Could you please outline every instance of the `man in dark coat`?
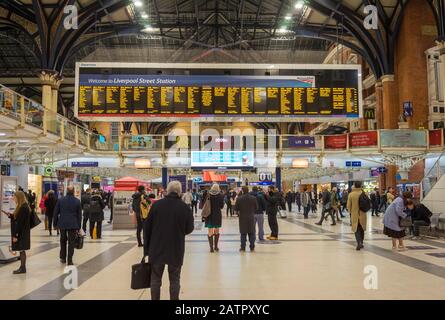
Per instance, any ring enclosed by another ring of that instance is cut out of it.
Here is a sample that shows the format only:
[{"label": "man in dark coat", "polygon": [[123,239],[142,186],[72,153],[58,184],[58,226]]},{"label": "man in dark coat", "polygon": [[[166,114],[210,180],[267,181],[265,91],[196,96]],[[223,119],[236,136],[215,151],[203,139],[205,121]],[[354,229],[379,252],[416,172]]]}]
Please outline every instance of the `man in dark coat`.
[{"label": "man in dark coat", "polygon": [[[82,217],[80,200],[74,196],[74,187],[69,185],[66,196],[58,200],[54,212],[54,227],[60,229],[60,243],[61,247],[60,252],[60,261],[64,263],[68,262],[68,265],[73,265],[74,244],[76,235],[80,230]],[[67,241],[68,243],[68,255],[67,252]]]},{"label": "man in dark coat", "polygon": [[269,226],[271,230],[271,235],[266,238],[269,240],[278,240],[278,223],[277,219],[278,207],[280,204],[281,196],[277,190],[276,192],[274,186],[269,186],[267,195],[265,195],[266,201],[266,213],[268,217]]},{"label": "man in dark coat", "polygon": [[169,278],[170,282],[170,300],[179,300],[180,284],[180,276],[183,263],[185,247],[185,236],[193,231],[194,227],[194,219],[190,207],[183,202],[180,197],[182,187],[180,182],[176,181],[171,181],[167,187],[167,196],[164,198],[155,202],[151,207],[149,216],[144,225],[144,254],[149,257],[149,261],[152,267],[151,282],[151,296],[152,300],[159,300],[162,276],[164,271],[165,265],[168,265]]},{"label": "man in dark coat", "polygon": [[90,202],[89,210],[90,228],[90,235],[92,239],[93,237],[94,228],[96,227],[96,231],[97,239],[101,239],[102,231],[102,223],[104,219],[104,209],[106,205],[100,192],[96,190],[91,197]]},{"label": "man in dark coat", "polygon": [[331,217],[332,221],[332,225],[336,225],[335,218],[333,212],[331,198],[332,200],[331,193],[326,189],[328,188],[323,188],[322,197],[322,205],[323,205],[321,217],[319,222],[315,223],[317,225],[322,225],[322,223],[325,219],[326,214]]},{"label": "man in dark coat", "polygon": [[254,216],[255,220],[255,225],[258,225],[258,235],[259,241],[264,241],[264,213],[266,209],[266,201],[262,189],[258,190],[259,189],[255,186],[254,186],[251,193],[250,194],[256,198],[258,207]]},{"label": "man in dark coat", "polygon": [[136,216],[137,226],[137,230],[136,234],[137,238],[138,246],[141,247],[143,246],[142,242],[141,233],[143,229],[143,223],[141,215],[141,210],[140,206],[142,197],[145,197],[146,193],[145,188],[142,184],[141,186],[138,186],[137,191],[132,196],[132,209],[134,213]]},{"label": "man in dark coat", "polygon": [[296,204],[298,207],[298,213],[302,212],[301,211],[301,196],[300,192],[297,191],[295,194],[295,200]]},{"label": "man in dark coat", "polygon": [[239,228],[241,236],[241,244],[240,251],[242,252],[246,250],[246,246],[247,234],[249,237],[250,251],[254,251],[255,245],[255,215],[258,209],[258,205],[256,197],[250,194],[247,186],[243,186],[242,189],[243,194],[237,198],[235,205],[235,210],[239,212]]},{"label": "man in dark coat", "polygon": [[294,201],[294,195],[292,191],[291,190],[287,190],[289,191],[287,192],[285,198],[287,203],[288,211],[291,212],[292,210],[292,204]]},{"label": "man in dark coat", "polygon": [[81,206],[83,213],[82,230],[83,228],[84,233],[86,233],[86,229],[87,223],[89,219],[89,212],[91,196],[91,190],[92,189],[88,188],[85,193],[84,192],[81,196]]}]

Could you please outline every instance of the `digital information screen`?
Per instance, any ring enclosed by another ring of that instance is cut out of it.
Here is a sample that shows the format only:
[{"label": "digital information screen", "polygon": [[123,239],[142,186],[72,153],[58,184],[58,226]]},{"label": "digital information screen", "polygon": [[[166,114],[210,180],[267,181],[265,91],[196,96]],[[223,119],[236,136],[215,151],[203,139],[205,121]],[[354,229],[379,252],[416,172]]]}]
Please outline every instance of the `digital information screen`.
[{"label": "digital information screen", "polygon": [[191,167],[201,167],[205,168],[220,167],[253,167],[254,163],[254,151],[191,151]]},{"label": "digital information screen", "polygon": [[148,117],[152,121],[163,121],[167,118],[194,118],[205,117],[206,121],[210,120],[218,121],[227,117],[246,117],[260,121],[278,121],[284,117],[290,122],[294,117],[296,122],[301,118],[358,118],[361,113],[361,81],[359,65],[344,69],[333,68],[322,64],[315,68],[287,69],[277,75],[266,76],[252,75],[211,75],[212,69],[199,70],[198,74],[180,74],[177,68],[174,75],[157,74],[154,70],[138,66],[133,68],[123,67],[104,68],[101,64],[79,63],[76,66],[76,92],[75,111],[78,118],[84,121],[142,121]]}]

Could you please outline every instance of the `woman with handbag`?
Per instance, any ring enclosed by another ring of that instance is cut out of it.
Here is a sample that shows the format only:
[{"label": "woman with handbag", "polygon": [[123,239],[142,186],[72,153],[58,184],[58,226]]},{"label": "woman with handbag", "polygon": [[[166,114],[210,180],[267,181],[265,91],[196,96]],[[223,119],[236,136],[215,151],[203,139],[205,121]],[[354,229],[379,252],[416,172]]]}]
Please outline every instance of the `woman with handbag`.
[{"label": "woman with handbag", "polygon": [[20,252],[20,268],[14,271],[13,270],[13,274],[22,274],[26,273],[26,250],[30,250],[30,242],[31,238],[30,236],[31,224],[30,226],[31,218],[31,211],[29,206],[27,202],[25,193],[21,191],[17,191],[14,195],[14,200],[16,204],[16,207],[13,213],[8,213],[3,211],[11,220],[11,250]]},{"label": "woman with handbag", "polygon": [[210,252],[219,251],[218,244],[220,234],[219,230],[222,224],[222,210],[224,206],[224,196],[221,194],[219,185],[215,183],[212,186],[208,194],[204,201],[210,201],[210,215],[205,218],[205,227],[208,228],[208,239],[210,248]]},{"label": "woman with handbag", "polygon": [[[406,249],[403,242],[403,237],[405,237],[405,227],[401,226],[400,221],[403,219],[407,218],[407,214],[404,212],[406,203],[408,199],[412,199],[412,196],[410,192],[404,192],[402,197],[397,197],[388,207],[385,212],[383,220],[384,228],[383,233],[388,236],[392,238],[392,250],[404,251]],[[397,240],[398,242],[398,249],[397,246]]]}]

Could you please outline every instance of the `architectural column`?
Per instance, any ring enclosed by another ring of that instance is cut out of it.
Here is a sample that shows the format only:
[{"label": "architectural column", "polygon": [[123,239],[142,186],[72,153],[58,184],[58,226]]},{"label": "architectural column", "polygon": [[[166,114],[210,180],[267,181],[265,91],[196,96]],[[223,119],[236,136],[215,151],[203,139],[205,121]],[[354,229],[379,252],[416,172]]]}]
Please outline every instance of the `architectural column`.
[{"label": "architectural column", "polygon": [[386,167],[388,171],[385,175],[385,180],[386,188],[387,188],[391,187],[396,188],[397,182],[396,176],[397,174],[397,166],[393,165],[387,165]]},{"label": "architectural column", "polygon": [[375,114],[375,118],[377,126],[377,129],[383,129],[383,85],[381,81],[377,81],[375,85],[375,93],[376,101]]},{"label": "architectural column", "polygon": [[363,117],[359,119],[359,127],[360,131],[364,131],[368,130],[368,119],[367,119]]},{"label": "architectural column", "polygon": [[398,129],[398,121],[401,111],[399,107],[397,92],[397,85],[395,81],[394,75],[383,75],[381,79],[383,91],[383,127],[385,129]]},{"label": "architectural column", "polygon": [[[42,104],[45,109],[49,111],[46,115],[45,119],[46,123],[46,129],[54,133],[56,129],[56,117],[57,111],[57,95],[58,89],[60,85],[61,79],[58,72],[53,70],[42,70],[39,74],[42,86]],[[52,92],[55,91],[55,93]]]}]

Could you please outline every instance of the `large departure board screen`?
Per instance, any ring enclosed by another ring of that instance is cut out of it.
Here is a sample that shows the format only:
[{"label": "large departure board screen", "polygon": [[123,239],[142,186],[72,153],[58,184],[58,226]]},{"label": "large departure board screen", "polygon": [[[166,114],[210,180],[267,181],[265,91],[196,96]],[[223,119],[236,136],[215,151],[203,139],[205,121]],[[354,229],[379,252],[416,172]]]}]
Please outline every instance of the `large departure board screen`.
[{"label": "large departure board screen", "polygon": [[333,119],[338,118],[358,118],[361,113],[361,83],[360,66],[350,65],[277,65],[273,71],[262,65],[251,65],[249,70],[246,65],[156,64],[77,63],[76,68],[76,95],[75,108],[77,118],[86,121],[160,121],[187,118],[203,118],[207,121],[235,120],[239,117],[247,118],[253,121],[279,121],[284,118],[288,121],[299,121],[303,118]]}]

